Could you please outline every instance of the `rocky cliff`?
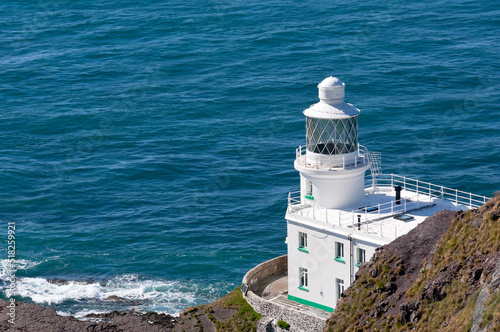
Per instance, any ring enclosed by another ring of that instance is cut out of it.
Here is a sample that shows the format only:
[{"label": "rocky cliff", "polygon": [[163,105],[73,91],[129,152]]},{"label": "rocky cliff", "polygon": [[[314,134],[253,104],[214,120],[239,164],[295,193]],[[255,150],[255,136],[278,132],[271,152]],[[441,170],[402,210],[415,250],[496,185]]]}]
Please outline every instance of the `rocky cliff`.
[{"label": "rocky cliff", "polygon": [[480,208],[463,212],[441,211],[429,218],[409,233],[380,248],[369,262],[362,265],[356,276],[356,281],[343,295],[334,313],[327,323],[326,331],[405,331],[409,330],[428,331],[500,331],[500,193]]}]

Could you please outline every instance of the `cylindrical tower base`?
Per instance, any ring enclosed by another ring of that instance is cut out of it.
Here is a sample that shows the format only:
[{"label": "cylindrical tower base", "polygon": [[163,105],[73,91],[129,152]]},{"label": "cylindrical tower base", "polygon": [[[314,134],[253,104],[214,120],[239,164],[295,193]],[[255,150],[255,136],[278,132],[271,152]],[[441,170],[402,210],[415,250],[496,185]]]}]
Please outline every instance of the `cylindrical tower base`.
[{"label": "cylindrical tower base", "polygon": [[302,190],[302,199],[316,205],[327,208],[345,208],[349,207],[358,208],[364,199],[364,178],[365,171],[369,168],[369,164],[360,165],[360,166],[347,169],[331,170],[327,171],[323,170],[318,170],[304,167],[295,162],[295,167],[301,174],[303,183],[302,188],[311,188]]}]

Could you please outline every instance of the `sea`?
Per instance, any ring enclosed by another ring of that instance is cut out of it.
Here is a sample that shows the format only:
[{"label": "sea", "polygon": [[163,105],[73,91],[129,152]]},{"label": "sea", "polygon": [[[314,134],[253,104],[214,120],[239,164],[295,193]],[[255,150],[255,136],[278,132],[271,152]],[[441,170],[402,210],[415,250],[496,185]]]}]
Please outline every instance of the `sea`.
[{"label": "sea", "polygon": [[[417,1],[273,0],[252,2],[237,0],[85,0],[1,1],[0,6],[0,219],[1,296],[53,307],[59,314],[83,317],[86,313],[135,310],[177,314],[185,308],[213,301],[240,285],[245,272],[260,263],[285,253],[287,193],[298,190],[300,176],[293,166],[296,148],[305,144],[305,119],[302,111],[318,101],[317,84],[332,74],[346,83],[346,101],[359,108],[359,141],[370,150],[382,153],[382,170],[489,197],[500,189],[500,3],[496,1],[446,0]],[[16,270],[9,268],[14,257]]]}]

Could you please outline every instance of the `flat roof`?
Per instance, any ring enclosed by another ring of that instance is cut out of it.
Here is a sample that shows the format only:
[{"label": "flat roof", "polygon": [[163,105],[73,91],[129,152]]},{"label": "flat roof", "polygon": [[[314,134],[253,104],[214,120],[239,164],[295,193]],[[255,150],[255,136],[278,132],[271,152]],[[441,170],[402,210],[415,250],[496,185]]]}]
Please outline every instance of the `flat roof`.
[{"label": "flat roof", "polygon": [[346,208],[339,209],[318,207],[313,204],[299,204],[289,205],[286,218],[291,221],[303,224],[317,229],[331,232],[348,234],[354,237],[381,244],[387,243],[402,235],[407,233],[428,217],[441,210],[449,210],[453,211],[466,210],[471,207],[425,193],[418,193],[408,190],[401,190],[401,198],[399,204],[396,203],[396,193],[394,189],[389,187],[381,187],[377,189],[369,188],[365,189],[365,197],[362,203]]}]

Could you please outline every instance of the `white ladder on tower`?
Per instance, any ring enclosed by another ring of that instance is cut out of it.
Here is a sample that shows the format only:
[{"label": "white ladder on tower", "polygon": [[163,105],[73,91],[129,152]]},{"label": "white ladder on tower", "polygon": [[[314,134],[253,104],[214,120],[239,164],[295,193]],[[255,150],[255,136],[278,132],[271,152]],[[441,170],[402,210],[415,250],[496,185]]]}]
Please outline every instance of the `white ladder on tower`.
[{"label": "white ladder on tower", "polygon": [[372,177],[372,183],[374,191],[374,193],[378,194],[378,192],[377,175],[381,174],[381,153],[377,152],[370,152],[367,150],[364,152],[367,154],[368,160],[370,163],[370,169]]}]

